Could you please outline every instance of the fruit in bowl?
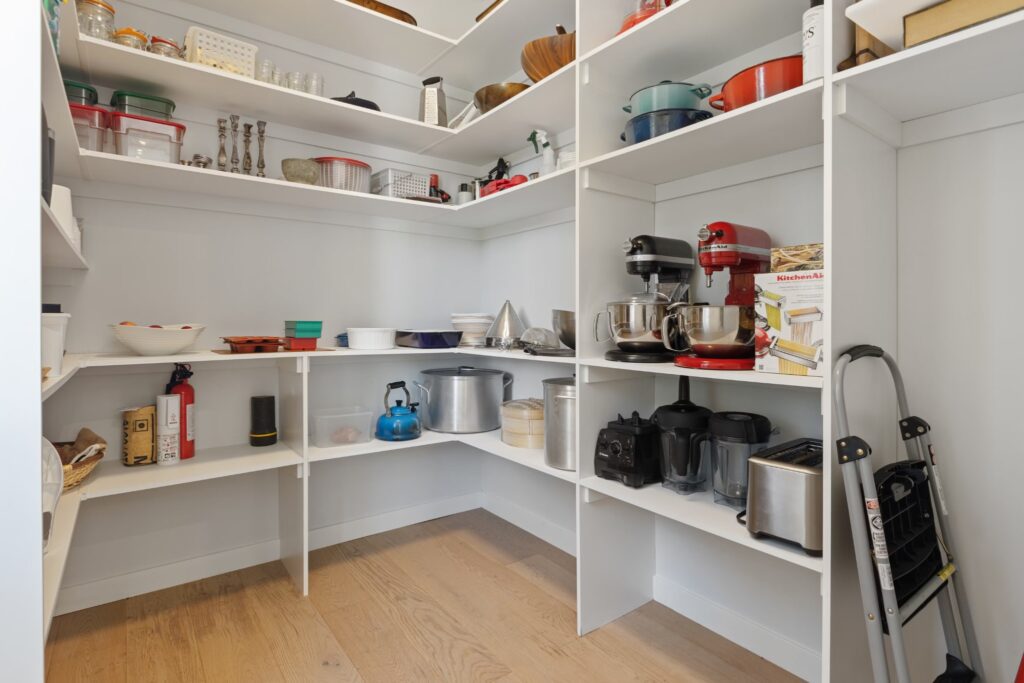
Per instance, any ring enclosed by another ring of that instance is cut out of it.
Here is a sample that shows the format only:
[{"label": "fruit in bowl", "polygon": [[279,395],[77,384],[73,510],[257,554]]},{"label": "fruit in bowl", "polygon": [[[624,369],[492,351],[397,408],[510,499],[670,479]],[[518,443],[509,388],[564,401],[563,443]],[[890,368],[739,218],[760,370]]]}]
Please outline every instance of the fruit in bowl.
[{"label": "fruit in bowl", "polygon": [[119,324],[110,325],[117,340],[139,355],[147,356],[173,355],[183,351],[194,344],[204,329],[205,325],[191,324],[160,325],[156,324],[147,326],[125,321]]}]

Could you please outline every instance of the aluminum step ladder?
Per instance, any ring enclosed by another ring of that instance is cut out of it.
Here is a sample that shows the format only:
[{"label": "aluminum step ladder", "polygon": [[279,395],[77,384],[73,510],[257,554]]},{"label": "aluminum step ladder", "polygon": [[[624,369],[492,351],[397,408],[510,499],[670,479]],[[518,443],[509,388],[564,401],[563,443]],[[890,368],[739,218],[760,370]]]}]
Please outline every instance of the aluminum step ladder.
[{"label": "aluminum step ladder", "polygon": [[[983,679],[978,645],[965,591],[962,584],[962,570],[957,566],[947,508],[930,437],[930,425],[910,412],[902,376],[894,358],[877,346],[859,345],[846,350],[837,360],[833,374],[833,392],[839,437],[836,441],[839,466],[842,473],[851,525],[860,588],[875,683],[889,683],[890,676],[883,636],[884,629],[889,634],[897,683],[911,683],[902,628],[933,598],[937,599],[947,650],[947,669],[934,683],[957,683]],[[924,461],[942,561],[940,570],[915,592],[898,605],[882,512],[870,460],[871,448],[863,439],[850,432],[844,394],[844,378],[849,364],[864,358],[877,358],[884,361],[892,374],[898,403],[900,432],[910,463]],[[961,636],[968,654],[968,664],[964,663]]]}]

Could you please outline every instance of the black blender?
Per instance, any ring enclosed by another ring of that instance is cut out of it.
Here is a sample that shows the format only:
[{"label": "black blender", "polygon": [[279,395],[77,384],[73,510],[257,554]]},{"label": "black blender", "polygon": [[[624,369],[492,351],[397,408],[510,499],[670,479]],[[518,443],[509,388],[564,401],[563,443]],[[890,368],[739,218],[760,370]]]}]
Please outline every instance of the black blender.
[{"label": "black blender", "polygon": [[[672,304],[688,300],[690,276],[695,266],[693,248],[686,241],[649,235],[640,235],[629,240],[623,245],[627,273],[640,276],[644,283],[644,291],[623,300],[609,303],[606,310],[599,313],[595,326],[595,337],[600,341],[614,340],[618,347],[605,353],[606,360],[638,363],[647,362],[672,362],[677,354],[668,351],[663,341],[662,322]],[[607,316],[608,339],[600,339],[598,331],[602,314]]]},{"label": "black blender", "polygon": [[714,413],[709,420],[714,496],[715,502],[740,510],[745,509],[748,489],[748,464],[750,456],[767,448],[773,428],[768,417],[751,413],[730,411]]},{"label": "black blender", "polygon": [[710,455],[708,426],[712,410],[694,404],[690,399],[689,377],[681,376],[679,380],[679,397],[676,402],[657,408],[650,419],[660,430],[662,486],[684,495],[706,490],[707,472]]}]

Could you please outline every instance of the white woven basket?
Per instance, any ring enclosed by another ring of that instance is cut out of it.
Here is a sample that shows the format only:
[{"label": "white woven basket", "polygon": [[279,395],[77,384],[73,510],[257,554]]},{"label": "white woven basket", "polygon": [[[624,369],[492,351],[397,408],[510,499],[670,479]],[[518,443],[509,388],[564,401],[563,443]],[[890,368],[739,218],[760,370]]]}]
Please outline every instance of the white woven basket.
[{"label": "white woven basket", "polygon": [[371,178],[371,193],[395,198],[424,197],[429,195],[429,176],[397,169],[389,168],[373,174]]},{"label": "white woven basket", "polygon": [[185,40],[185,61],[210,66],[250,78],[254,77],[256,60],[257,46],[199,27],[193,26],[188,29]]}]

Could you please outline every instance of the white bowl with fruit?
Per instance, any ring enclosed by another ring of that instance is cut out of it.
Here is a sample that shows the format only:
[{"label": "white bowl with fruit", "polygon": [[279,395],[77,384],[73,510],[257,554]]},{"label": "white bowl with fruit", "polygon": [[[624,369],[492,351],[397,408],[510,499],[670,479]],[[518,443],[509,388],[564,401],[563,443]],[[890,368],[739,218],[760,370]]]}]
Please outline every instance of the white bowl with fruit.
[{"label": "white bowl with fruit", "polygon": [[193,345],[206,326],[192,323],[182,324],[162,324],[143,325],[128,321],[125,321],[111,326],[117,340],[139,355],[146,356],[157,356],[178,354]]}]

